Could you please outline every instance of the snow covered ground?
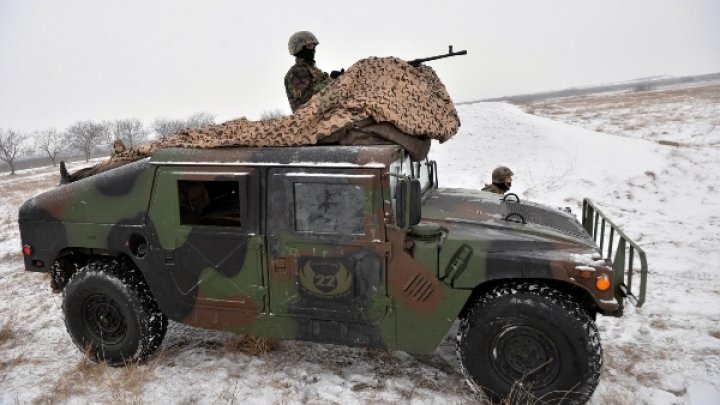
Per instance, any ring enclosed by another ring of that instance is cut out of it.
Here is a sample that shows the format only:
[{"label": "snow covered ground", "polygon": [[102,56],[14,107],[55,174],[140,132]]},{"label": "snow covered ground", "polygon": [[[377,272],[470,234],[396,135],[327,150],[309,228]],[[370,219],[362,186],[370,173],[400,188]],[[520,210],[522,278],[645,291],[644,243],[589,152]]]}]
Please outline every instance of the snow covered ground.
[{"label": "snow covered ground", "polygon": [[601,132],[668,143],[686,145],[720,145],[720,82],[713,81],[670,86],[651,91],[623,91],[603,93],[579,97],[560,98],[526,103],[523,106],[526,111]]},{"label": "snow covered ground", "polygon": [[[624,318],[597,318],[605,351],[605,368],[591,404],[720,404],[720,282],[716,267],[720,260],[720,146],[716,141],[688,142],[688,136],[705,131],[720,114],[720,103],[706,100],[700,107],[707,113],[682,123],[684,130],[673,133],[667,117],[674,117],[678,106],[658,96],[652,106],[653,115],[634,121],[634,129],[613,129],[611,134],[592,131],[612,126],[610,118],[593,117],[590,125],[560,103],[553,117],[585,126],[589,129],[528,114],[511,104],[483,103],[459,106],[462,128],[452,140],[432,147],[431,156],[439,162],[441,187],[479,187],[488,180],[493,167],[501,164],[510,166],[516,174],[512,190],[522,197],[554,206],[569,206],[578,214],[583,197],[590,197],[647,252],[650,270],[647,303],[640,309],[629,308]],[[299,342],[281,342],[274,350],[257,356],[231,350],[231,335],[172,324],[158,356],[143,365],[114,369],[88,362],[70,341],[62,322],[61,296],[51,293],[45,275],[23,272],[16,221],[18,206],[27,198],[57,183],[56,169],[42,168],[0,178],[0,403],[90,402],[213,403],[467,403],[473,400],[456,364],[453,337],[448,337],[435,354],[422,356]],[[651,133],[662,133],[660,145]]]}]

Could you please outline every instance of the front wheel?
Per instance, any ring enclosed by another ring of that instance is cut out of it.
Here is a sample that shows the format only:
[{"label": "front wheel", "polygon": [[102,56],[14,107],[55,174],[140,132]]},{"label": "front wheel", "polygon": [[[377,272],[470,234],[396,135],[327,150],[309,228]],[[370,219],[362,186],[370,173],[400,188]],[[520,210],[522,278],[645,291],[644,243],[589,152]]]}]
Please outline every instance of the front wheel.
[{"label": "front wheel", "polygon": [[103,260],[90,263],[73,275],[64,290],[63,307],[66,328],[75,344],[93,360],[115,366],[142,360],[156,350],[160,345],[167,329],[167,318],[159,310],[153,297],[140,273],[128,263],[118,260]]},{"label": "front wheel", "polygon": [[485,294],[470,308],[461,322],[458,334],[458,353],[463,370],[472,388],[480,390],[496,401],[501,401],[507,398],[521,398],[530,402],[542,402],[570,404],[582,404],[588,400],[596,388],[602,366],[602,350],[598,332],[593,321],[586,311],[568,295],[540,284],[525,283],[499,286]]}]

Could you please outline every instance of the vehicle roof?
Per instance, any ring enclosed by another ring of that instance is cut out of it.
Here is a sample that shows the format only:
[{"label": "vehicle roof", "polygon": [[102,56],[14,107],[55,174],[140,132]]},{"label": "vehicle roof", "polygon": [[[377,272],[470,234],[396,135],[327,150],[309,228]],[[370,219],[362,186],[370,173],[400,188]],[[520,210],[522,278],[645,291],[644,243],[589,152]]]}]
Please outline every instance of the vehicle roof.
[{"label": "vehicle roof", "polygon": [[357,145],[345,146],[332,145],[328,146],[272,147],[235,147],[206,149],[192,148],[167,148],[156,151],[150,159],[150,164],[161,165],[203,165],[286,166],[341,167],[354,167],[383,168],[387,167],[400,156],[403,151],[402,147],[395,145]]}]

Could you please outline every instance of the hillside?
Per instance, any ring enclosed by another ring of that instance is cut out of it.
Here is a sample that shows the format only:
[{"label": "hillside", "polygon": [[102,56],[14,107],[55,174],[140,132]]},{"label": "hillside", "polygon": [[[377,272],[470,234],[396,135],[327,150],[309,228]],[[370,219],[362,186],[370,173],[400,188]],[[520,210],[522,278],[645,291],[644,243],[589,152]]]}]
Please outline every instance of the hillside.
[{"label": "hillside", "polygon": [[547,100],[519,103],[525,111],[537,115],[546,117],[600,132],[655,141],[673,146],[720,146],[720,79],[709,82],[686,85],[665,87],[650,91],[631,91],[609,92],[576,97],[547,99]]}]

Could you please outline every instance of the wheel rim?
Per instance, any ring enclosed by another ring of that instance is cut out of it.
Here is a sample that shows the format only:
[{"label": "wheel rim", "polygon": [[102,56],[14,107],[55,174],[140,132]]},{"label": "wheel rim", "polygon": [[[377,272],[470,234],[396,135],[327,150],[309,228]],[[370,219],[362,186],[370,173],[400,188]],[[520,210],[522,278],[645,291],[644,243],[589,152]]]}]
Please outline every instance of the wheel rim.
[{"label": "wheel rim", "polygon": [[560,359],[557,347],[543,332],[535,328],[527,326],[514,326],[504,329],[493,338],[491,349],[491,363],[498,375],[510,385],[517,383],[535,390],[545,388],[553,382],[559,373],[560,367]]},{"label": "wheel rim", "polygon": [[104,295],[96,294],[86,298],[83,304],[83,319],[86,329],[90,334],[94,340],[102,342],[104,344],[116,344],[123,340],[127,331],[127,326],[126,321],[119,306],[115,301]]}]

